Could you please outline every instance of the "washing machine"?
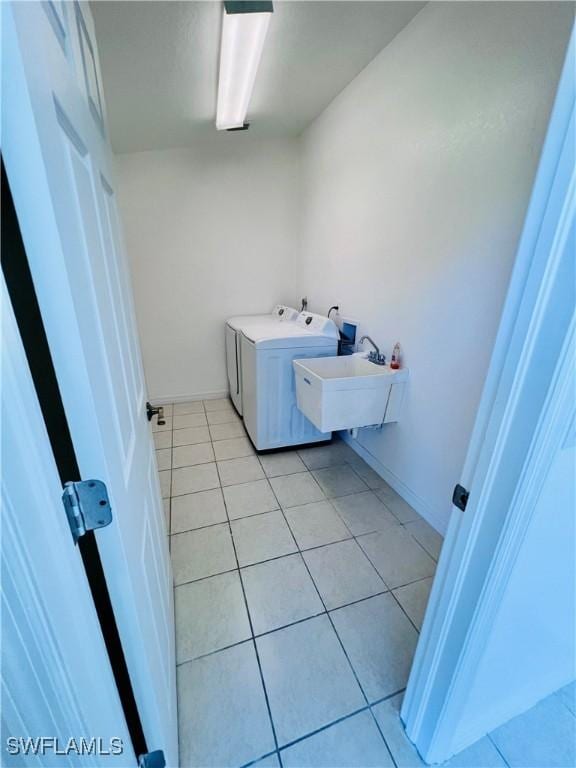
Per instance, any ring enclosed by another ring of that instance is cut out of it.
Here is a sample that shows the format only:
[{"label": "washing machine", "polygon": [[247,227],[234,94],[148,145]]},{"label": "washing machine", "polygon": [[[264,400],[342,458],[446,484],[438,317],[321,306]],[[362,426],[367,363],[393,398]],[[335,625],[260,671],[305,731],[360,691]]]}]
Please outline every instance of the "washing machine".
[{"label": "washing machine", "polygon": [[270,325],[275,326],[281,322],[294,322],[298,316],[298,310],[285,305],[276,305],[270,314],[236,316],[228,319],[225,324],[225,342],[227,373],[230,395],[232,401],[238,413],[243,415],[242,396],[242,381],[240,356],[241,352],[241,334],[243,330],[256,325]]},{"label": "washing machine", "polygon": [[302,311],[294,322],[271,325],[255,324],[241,332],[241,367],[244,421],[247,432],[257,450],[266,450],[329,440],[332,434],[320,432],[297,407],[294,370],[291,362],[295,359],[330,356],[336,356],[338,349],[339,332],[333,321],[323,316]]}]

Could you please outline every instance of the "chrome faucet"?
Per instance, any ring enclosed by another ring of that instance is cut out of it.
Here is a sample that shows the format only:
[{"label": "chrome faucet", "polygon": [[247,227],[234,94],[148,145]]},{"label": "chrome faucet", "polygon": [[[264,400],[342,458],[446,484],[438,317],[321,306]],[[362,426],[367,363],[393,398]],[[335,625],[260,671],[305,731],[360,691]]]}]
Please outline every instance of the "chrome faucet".
[{"label": "chrome faucet", "polygon": [[381,354],[379,348],[369,335],[364,335],[359,339],[359,344],[362,344],[365,340],[369,342],[374,347],[374,351],[371,351],[368,356],[368,359],[372,362],[378,365],[386,365],[386,359],[384,354]]}]

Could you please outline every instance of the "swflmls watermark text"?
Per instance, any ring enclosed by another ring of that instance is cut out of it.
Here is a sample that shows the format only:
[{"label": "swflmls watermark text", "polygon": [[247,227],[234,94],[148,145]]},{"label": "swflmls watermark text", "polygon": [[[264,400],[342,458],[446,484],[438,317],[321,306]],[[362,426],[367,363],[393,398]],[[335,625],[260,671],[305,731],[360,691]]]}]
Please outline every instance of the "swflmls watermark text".
[{"label": "swflmls watermark text", "polygon": [[122,739],[118,737],[103,738],[99,737],[71,737],[67,739],[51,736],[21,737],[11,736],[6,738],[6,751],[11,755],[35,755],[39,756],[50,754],[62,756],[77,755],[91,755],[104,757],[123,754],[124,748]]}]

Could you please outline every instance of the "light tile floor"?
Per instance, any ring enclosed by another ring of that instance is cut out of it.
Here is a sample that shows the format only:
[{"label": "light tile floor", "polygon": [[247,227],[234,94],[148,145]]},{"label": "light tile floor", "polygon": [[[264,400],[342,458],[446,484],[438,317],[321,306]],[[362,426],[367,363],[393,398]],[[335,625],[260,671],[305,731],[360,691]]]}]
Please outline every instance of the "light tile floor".
[{"label": "light tile floor", "polygon": [[[399,710],[442,543],[442,537],[343,442],[258,456],[229,400],[222,399],[165,406],[166,425],[152,425],[170,540],[175,586],[178,694],[181,768],[248,765],[299,768],[362,768],[424,765],[400,725]],[[445,764],[453,768],[574,766],[575,690],[571,685],[483,739]]]}]

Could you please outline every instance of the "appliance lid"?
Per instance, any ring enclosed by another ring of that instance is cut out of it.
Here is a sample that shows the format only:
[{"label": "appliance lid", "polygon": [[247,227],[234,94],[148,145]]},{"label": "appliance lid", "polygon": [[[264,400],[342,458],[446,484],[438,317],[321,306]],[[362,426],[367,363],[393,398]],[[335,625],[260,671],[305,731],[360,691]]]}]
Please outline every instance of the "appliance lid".
[{"label": "appliance lid", "polygon": [[286,305],[278,305],[275,306],[271,313],[267,314],[261,314],[234,316],[226,320],[226,324],[236,331],[242,331],[246,328],[256,325],[269,323],[270,324],[276,325],[280,322],[286,323],[296,321],[299,315],[297,310]]},{"label": "appliance lid", "polygon": [[337,345],[338,337],[338,330],[334,323],[327,318],[309,313],[300,313],[296,322],[274,326],[267,324],[254,325],[248,328],[243,329],[243,335],[258,347],[275,348],[304,347],[333,347]]}]

